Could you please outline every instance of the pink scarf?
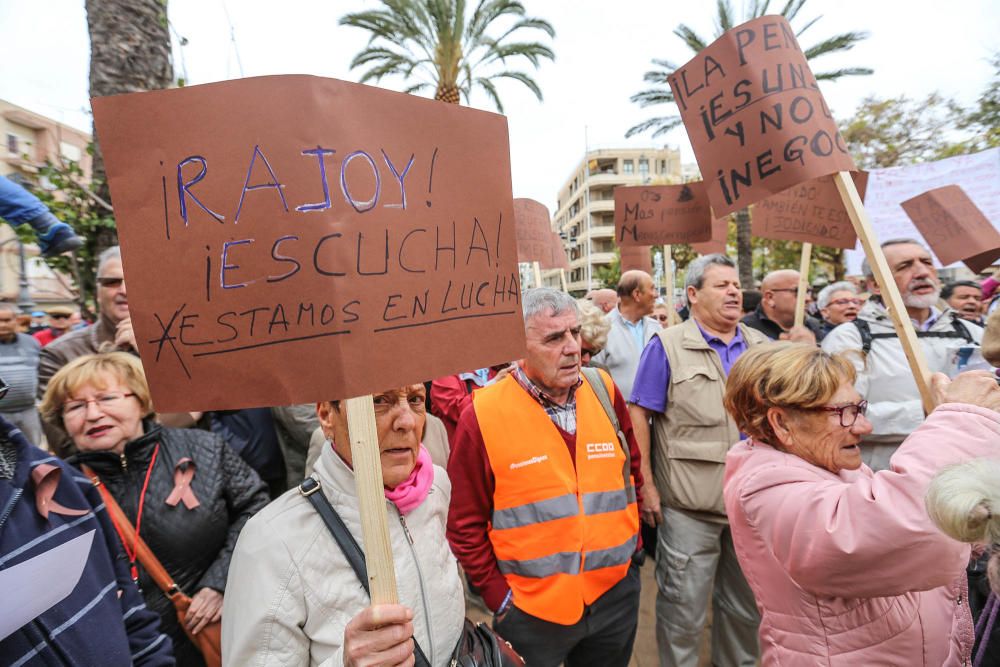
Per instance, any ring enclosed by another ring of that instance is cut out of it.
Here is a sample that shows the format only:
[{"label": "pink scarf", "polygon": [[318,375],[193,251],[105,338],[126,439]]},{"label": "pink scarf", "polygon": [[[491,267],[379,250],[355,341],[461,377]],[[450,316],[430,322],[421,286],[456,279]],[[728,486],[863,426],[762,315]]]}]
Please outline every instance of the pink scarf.
[{"label": "pink scarf", "polygon": [[426,448],[421,444],[419,448],[416,464],[409,477],[393,489],[384,489],[385,497],[395,504],[400,513],[404,516],[420,505],[426,498],[434,478],[434,470],[432,460]]}]

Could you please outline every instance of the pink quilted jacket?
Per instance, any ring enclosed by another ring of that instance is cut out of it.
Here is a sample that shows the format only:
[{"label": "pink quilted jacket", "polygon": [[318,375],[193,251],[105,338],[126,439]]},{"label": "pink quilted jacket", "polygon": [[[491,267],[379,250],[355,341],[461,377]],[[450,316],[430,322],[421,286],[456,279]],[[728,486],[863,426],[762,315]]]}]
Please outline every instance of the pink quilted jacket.
[{"label": "pink quilted jacket", "polygon": [[972,458],[1000,456],[1000,413],[969,405],[945,404],[936,409],[893,455],[891,469],[874,474],[868,467],[834,474],[759,442],[745,441],[732,448],[727,456],[724,496],[738,559],[755,596],[762,618],[760,629],[763,666],[855,666],[888,665],[936,667],[967,664],[973,640],[972,620],[967,607],[965,569],[971,549],[942,535],[927,517],[923,500],[930,480],[942,467]]}]

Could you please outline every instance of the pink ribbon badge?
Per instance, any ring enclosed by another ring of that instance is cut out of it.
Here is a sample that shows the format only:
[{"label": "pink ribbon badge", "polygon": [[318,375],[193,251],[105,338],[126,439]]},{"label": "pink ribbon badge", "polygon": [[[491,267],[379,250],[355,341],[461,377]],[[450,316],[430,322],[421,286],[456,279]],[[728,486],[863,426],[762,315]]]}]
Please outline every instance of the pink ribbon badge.
[{"label": "pink ribbon badge", "polygon": [[174,486],[171,492],[165,501],[167,505],[175,506],[182,501],[187,509],[193,509],[199,506],[200,502],[197,498],[190,486],[195,474],[195,463],[191,458],[186,457],[177,462],[175,467],[174,478]]},{"label": "pink ribbon badge", "polygon": [[62,471],[60,467],[49,464],[40,464],[31,471],[31,478],[35,488],[35,497],[36,509],[43,518],[48,519],[50,511],[65,516],[81,516],[88,513],[90,509],[74,509],[68,508],[54,500],[54,495],[60,482]]}]

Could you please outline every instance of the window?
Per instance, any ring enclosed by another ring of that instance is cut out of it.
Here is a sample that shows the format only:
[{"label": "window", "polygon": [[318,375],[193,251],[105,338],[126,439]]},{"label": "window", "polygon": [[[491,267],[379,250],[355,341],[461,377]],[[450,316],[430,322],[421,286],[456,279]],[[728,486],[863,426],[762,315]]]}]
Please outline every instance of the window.
[{"label": "window", "polygon": [[62,141],[59,146],[61,156],[73,162],[79,162],[82,156],[82,151],[78,146]]},{"label": "window", "polygon": [[7,150],[9,154],[13,155],[17,155],[19,152],[19,140],[18,136],[14,134],[8,133],[6,137]]},{"label": "window", "polygon": [[642,176],[648,176],[649,172],[649,163],[648,159],[640,158],[638,166],[639,166],[639,174]]},{"label": "window", "polygon": [[634,174],[634,164],[632,160],[623,160],[623,174]]},{"label": "window", "polygon": [[660,173],[663,174],[667,173],[667,162],[665,159],[660,161]]}]

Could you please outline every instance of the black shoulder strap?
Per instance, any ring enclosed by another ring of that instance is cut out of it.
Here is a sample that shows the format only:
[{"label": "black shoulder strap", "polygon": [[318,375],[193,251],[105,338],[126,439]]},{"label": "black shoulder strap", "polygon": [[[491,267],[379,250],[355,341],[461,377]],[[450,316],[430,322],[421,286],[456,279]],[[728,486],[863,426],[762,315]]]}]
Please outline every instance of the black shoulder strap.
[{"label": "black shoulder strap", "polygon": [[[338,514],[324,494],[320,490],[320,483],[312,477],[307,477],[299,486],[299,492],[308,499],[320,516],[344,554],[365,590],[370,595],[370,590],[364,553]],[[414,636],[415,667],[429,667],[431,666]]]},{"label": "black shoulder strap", "polygon": [[[953,316],[952,321],[953,331],[919,331],[915,332],[918,338],[962,338],[968,343],[975,343],[971,334],[965,326],[959,322],[959,318]],[[853,322],[861,335],[862,343],[862,354],[867,355],[871,348],[872,341],[876,339],[897,338],[895,330],[890,332],[872,333],[867,321],[856,318]]]}]

